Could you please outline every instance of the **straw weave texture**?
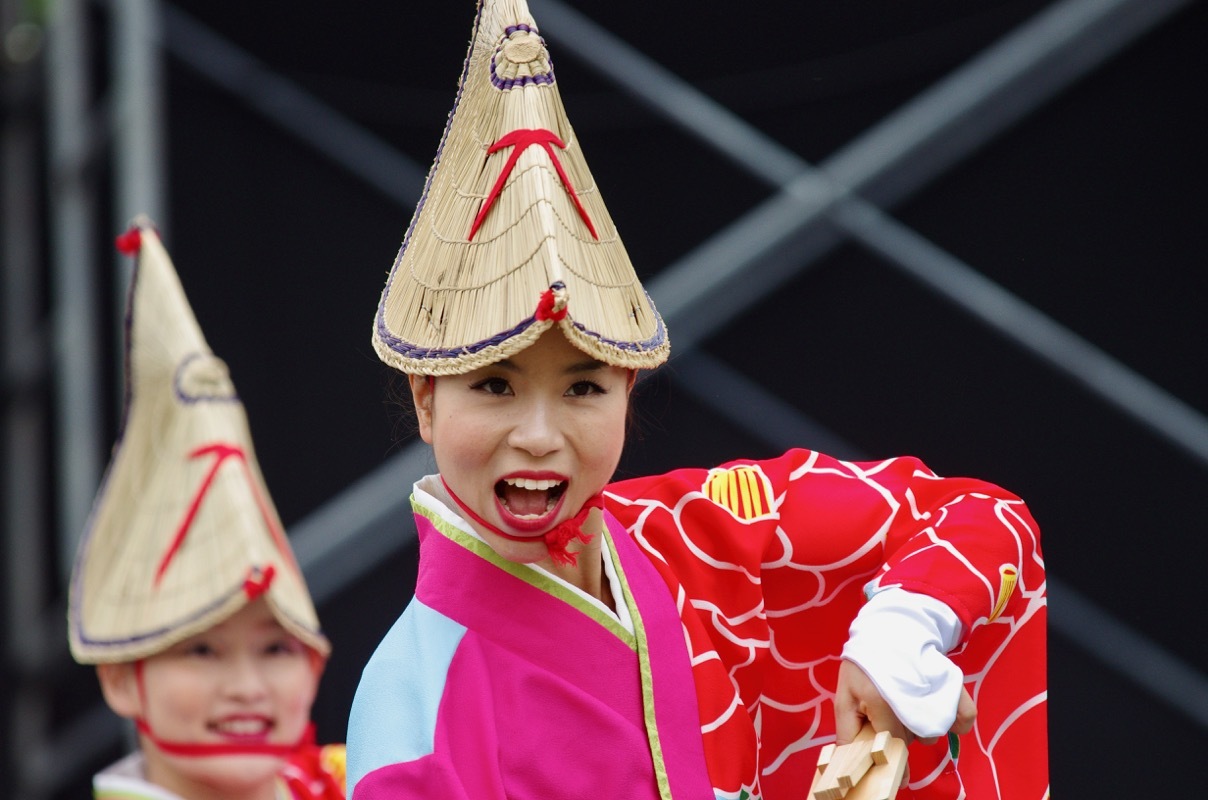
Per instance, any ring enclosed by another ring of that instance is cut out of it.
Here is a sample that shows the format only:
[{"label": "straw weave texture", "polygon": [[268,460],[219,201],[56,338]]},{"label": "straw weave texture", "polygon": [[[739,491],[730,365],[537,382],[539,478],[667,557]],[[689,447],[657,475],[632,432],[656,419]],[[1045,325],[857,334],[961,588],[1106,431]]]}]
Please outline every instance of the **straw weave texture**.
[{"label": "straw weave texture", "polygon": [[[668,344],[663,322],[638,280],[565,113],[547,49],[524,2],[508,0],[481,5],[458,96],[422,198],[393,267],[375,319],[373,342],[382,360],[405,372],[440,375],[466,372],[516,353],[557,323],[574,345],[606,363],[631,368],[655,367],[667,358]],[[559,322],[533,319],[541,294],[557,283],[564,283],[568,314]],[[538,141],[489,149],[517,132],[535,131]],[[502,174],[507,176],[496,196],[494,189]]]},{"label": "straw weave texture", "polygon": [[271,567],[275,573],[264,596],[284,627],[314,649],[327,654],[330,645],[319,631],[318,619],[256,461],[245,413],[224,364],[212,354],[197,324],[171,262],[154,231],[144,226],[127,319],[127,403],[123,429],[82,539],[75,564],[69,605],[70,641],[73,654],[82,663],[128,661],[154,654],[227,618],[249,602],[244,581]]}]

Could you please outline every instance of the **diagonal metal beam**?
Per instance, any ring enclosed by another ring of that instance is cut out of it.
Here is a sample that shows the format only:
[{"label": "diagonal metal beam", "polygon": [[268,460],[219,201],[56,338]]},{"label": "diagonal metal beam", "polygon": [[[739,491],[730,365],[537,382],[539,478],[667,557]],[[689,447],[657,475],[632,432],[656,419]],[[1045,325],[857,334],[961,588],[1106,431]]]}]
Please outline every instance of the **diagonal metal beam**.
[{"label": "diagonal metal beam", "polygon": [[577,58],[646,106],[769,186],[786,187],[812,176],[872,199],[892,186],[890,196],[899,199],[909,190],[933,180],[944,169],[957,162],[1193,1],[1189,0],[1058,0],[1012,31],[840,150],[823,164],[824,175],[817,175],[809,163],[635,48],[559,0],[530,0],[529,4],[544,30],[556,33],[559,45],[566,44]]},{"label": "diagonal metal beam", "polygon": [[1208,465],[1208,418],[1161,387],[1132,370],[1101,349],[1024,302],[904,225],[889,224],[884,213],[869,205],[844,204],[833,213],[848,232],[858,233],[862,244],[887,259],[892,258],[901,270],[1005,335],[1156,434],[1204,465]]},{"label": "diagonal metal beam", "polygon": [[291,528],[290,539],[296,556],[306,575],[307,583],[316,605],[321,605],[395,553],[415,543],[417,537],[410,509],[409,487],[422,476],[435,471],[435,462],[430,448],[422,442],[417,441],[408,444],[380,467],[352,484],[333,501],[328,502]]},{"label": "diagonal metal beam", "polygon": [[666,317],[684,317],[676,326],[677,349],[691,348],[805,269],[838,241],[823,222],[859,242],[1045,362],[1071,376],[1085,388],[1204,465],[1208,465],[1208,418],[889,216],[859,195],[897,201],[1002,131],[1170,15],[1189,4],[1190,0],[1062,0],[1037,15],[816,168],[599,26],[556,0],[531,0],[535,15],[605,77],[780,191],[659,276],[650,289]]},{"label": "diagonal metal beam", "polygon": [[882,205],[895,204],[958,163],[1182,9],[1190,5],[1193,0],[1061,0],[1043,10],[829,158],[824,167],[840,184],[858,189],[863,198]]},{"label": "diagonal metal beam", "polygon": [[174,57],[206,79],[242,101],[255,112],[315,149],[318,153],[340,165],[395,203],[408,208],[416,203],[426,175],[425,169],[381,139],[287,78],[269,69],[258,59],[171,4],[163,3],[162,8],[165,47]]}]

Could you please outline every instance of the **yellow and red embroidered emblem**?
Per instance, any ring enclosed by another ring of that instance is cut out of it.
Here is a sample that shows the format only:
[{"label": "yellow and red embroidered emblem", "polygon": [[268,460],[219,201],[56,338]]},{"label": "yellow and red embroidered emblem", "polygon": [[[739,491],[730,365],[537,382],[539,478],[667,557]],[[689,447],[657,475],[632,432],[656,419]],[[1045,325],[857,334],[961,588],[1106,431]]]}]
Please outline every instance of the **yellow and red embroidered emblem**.
[{"label": "yellow and red embroidered emblem", "polygon": [[739,521],[749,522],[770,514],[773,510],[773,501],[771,485],[767,477],[757,465],[741,465],[725,469],[714,469],[709,471],[701,490],[712,502],[726,509]]}]

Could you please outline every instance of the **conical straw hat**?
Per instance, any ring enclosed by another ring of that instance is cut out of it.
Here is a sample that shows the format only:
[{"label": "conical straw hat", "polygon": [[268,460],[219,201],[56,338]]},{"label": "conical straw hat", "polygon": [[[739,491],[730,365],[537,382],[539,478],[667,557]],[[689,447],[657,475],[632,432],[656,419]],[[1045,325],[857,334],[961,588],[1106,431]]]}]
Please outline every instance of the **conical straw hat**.
[{"label": "conical straw hat", "polygon": [[127,312],[127,394],[123,429],[77,552],[70,589],[69,632],[73,656],[81,663],[133,661],[151,655],[219,623],[261,595],[285,629],[325,656],[330,649],[257,463],[246,416],[223,362],[214,356],[201,333],[169,257],[149,222],[142,220],[121,239],[138,252]]},{"label": "conical straw hat", "polygon": [[457,97],[437,157],[383,293],[374,324],[373,343],[382,360],[403,372],[433,375],[461,374],[507,357],[531,345],[546,330],[558,324],[573,345],[607,364],[629,368],[652,368],[665,361],[670,347],[662,319],[638,280],[565,113],[549,54],[524,0],[485,0],[480,6]]}]

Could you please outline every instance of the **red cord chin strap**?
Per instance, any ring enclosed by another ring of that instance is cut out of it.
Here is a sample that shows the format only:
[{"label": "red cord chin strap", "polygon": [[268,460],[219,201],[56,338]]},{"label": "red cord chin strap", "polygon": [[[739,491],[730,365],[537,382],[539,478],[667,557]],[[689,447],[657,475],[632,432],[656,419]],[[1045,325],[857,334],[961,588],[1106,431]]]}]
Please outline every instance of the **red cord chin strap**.
[{"label": "red cord chin strap", "polygon": [[[163,752],[170,755],[189,757],[211,757],[235,755],[258,755],[289,758],[315,744],[315,727],[313,722],[309,723],[298,740],[292,743],[269,744],[206,743],[181,742],[162,739],[155,734],[144,717],[140,715],[134,719],[138,731]],[[135,669],[137,686],[143,708],[147,707],[143,670],[144,662],[140,660],[135,662]]]},{"label": "red cord chin strap", "polygon": [[597,494],[586,501],[578,514],[572,518],[566,520],[540,536],[519,536],[503,531],[480,516],[457,496],[441,475],[441,481],[446,491],[460,508],[465,513],[475,522],[492,532],[508,540],[520,542],[532,542],[540,538],[546,545],[551,559],[557,564],[573,566],[577,564],[577,553],[570,553],[566,547],[573,541],[577,540],[585,544],[591,543],[592,535],[585,533],[581,529],[591,508],[603,508],[603,494]]}]

